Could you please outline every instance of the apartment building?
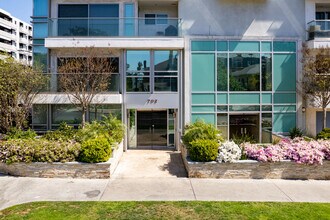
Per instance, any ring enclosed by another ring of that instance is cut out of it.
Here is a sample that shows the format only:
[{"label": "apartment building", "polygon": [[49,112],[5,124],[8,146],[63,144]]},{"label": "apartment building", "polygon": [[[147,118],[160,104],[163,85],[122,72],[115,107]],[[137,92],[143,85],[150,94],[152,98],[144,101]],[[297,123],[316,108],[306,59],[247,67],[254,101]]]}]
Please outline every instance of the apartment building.
[{"label": "apartment building", "polygon": [[23,63],[28,65],[32,65],[32,26],[16,18],[6,11],[0,8],[0,52],[8,54],[17,60]]},{"label": "apartment building", "polygon": [[[223,136],[229,139],[235,136],[247,135],[259,142],[267,143],[272,142],[272,133],[285,134],[295,126],[308,130],[312,134],[316,133],[318,111],[308,107],[297,92],[297,82],[301,74],[300,51],[303,43],[307,42],[313,48],[329,43],[329,25],[327,8],[330,4],[327,0],[251,0],[247,1],[235,0],[61,0],[34,0],[33,21],[34,28],[33,49],[35,62],[44,63],[44,72],[51,75],[51,84],[48,91],[39,95],[33,108],[32,125],[35,130],[47,130],[57,128],[62,120],[76,126],[80,121],[80,111],[61,90],[57,78],[61,73],[57,73],[60,58],[69,57],[87,47],[99,48],[99,57],[105,56],[110,51],[116,67],[108,89],[95,98],[95,103],[86,116],[88,121],[100,118],[102,114],[114,114],[121,117],[127,128],[125,143],[125,150],[143,147],[177,147],[180,134],[186,124],[200,119],[215,124],[222,132]],[[306,126],[306,115],[313,115],[315,126]],[[319,14],[320,10],[326,14]]]}]

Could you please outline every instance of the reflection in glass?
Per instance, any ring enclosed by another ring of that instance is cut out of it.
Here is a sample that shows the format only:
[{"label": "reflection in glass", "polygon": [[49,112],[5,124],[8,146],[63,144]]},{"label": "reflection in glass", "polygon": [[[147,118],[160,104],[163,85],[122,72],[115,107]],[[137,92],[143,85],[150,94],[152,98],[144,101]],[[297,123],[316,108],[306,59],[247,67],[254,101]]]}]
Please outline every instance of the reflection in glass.
[{"label": "reflection in glass", "polygon": [[233,105],[229,106],[229,111],[260,111],[260,106],[258,105]]},{"label": "reflection in glass", "polygon": [[238,53],[236,54],[231,54],[230,57],[230,91],[260,91],[260,61],[259,54],[254,54],[252,53],[248,54],[244,54]]},{"label": "reflection in glass", "polygon": [[228,115],[226,114],[217,114],[217,126],[219,131],[220,129],[222,137],[224,137],[226,140],[228,136]]},{"label": "reflection in glass", "polygon": [[129,92],[150,92],[150,78],[148,77],[127,77],[126,82],[126,91]]},{"label": "reflection in glass", "polygon": [[251,142],[259,142],[259,138],[260,124],[259,114],[255,114],[247,115],[243,114],[245,115],[230,115],[230,138],[233,139],[241,139],[242,141]]},{"label": "reflection in glass", "polygon": [[177,71],[178,69],[178,52],[176,51],[155,51],[155,71]]},{"label": "reflection in glass", "polygon": [[119,20],[117,19],[90,19],[89,22],[89,36],[119,36]]},{"label": "reflection in glass", "polygon": [[47,115],[48,111],[47,109],[47,105],[33,105],[32,118],[32,123],[35,124],[47,124]]},{"label": "reflection in glass", "polygon": [[128,110],[128,146],[130,149],[133,148],[137,148],[137,136],[136,119],[136,111],[135,109],[132,109]]},{"label": "reflection in glass", "polygon": [[94,121],[97,120],[99,121],[103,119],[103,116],[107,116],[111,115],[115,117],[120,120],[121,120],[121,105],[119,104],[114,104],[112,105],[92,105],[89,109],[89,117],[90,121]]},{"label": "reflection in glass", "polygon": [[154,87],[155,91],[164,91],[177,92],[178,90],[178,86],[177,77],[155,77],[155,82]]},{"label": "reflection in glass", "polygon": [[262,91],[272,91],[272,59],[271,54],[263,54],[262,57]]},{"label": "reflection in glass", "polygon": [[262,114],[262,143],[272,143],[272,114],[270,113],[266,113]]},{"label": "reflection in glass", "polygon": [[150,51],[127,51],[127,58],[126,56],[127,62],[126,67],[127,71],[150,71]]},{"label": "reflection in glass", "polygon": [[228,110],[228,106],[218,106],[217,109],[218,112],[227,112]]},{"label": "reflection in glass", "polygon": [[262,111],[272,111],[272,105],[263,105],[262,107]]},{"label": "reflection in glass", "polygon": [[62,104],[60,105],[52,105],[52,124],[60,124],[61,122],[65,122],[69,124],[81,124],[82,114],[79,108],[73,105],[68,105]]},{"label": "reflection in glass", "polygon": [[66,19],[68,18],[60,19],[59,17],[58,22],[58,36],[87,36],[88,34],[88,19]]},{"label": "reflection in glass", "polygon": [[227,75],[227,54],[218,54],[217,61],[217,91],[226,91],[228,90],[227,85],[227,80],[228,82]]}]

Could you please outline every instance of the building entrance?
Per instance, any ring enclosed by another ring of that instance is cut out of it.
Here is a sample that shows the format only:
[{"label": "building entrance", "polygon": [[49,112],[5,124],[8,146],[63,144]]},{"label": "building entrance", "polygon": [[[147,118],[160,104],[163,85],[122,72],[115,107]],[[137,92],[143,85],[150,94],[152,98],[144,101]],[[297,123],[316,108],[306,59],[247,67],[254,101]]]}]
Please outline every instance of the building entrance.
[{"label": "building entrance", "polygon": [[137,111],[137,148],[141,148],[167,147],[167,111]]}]

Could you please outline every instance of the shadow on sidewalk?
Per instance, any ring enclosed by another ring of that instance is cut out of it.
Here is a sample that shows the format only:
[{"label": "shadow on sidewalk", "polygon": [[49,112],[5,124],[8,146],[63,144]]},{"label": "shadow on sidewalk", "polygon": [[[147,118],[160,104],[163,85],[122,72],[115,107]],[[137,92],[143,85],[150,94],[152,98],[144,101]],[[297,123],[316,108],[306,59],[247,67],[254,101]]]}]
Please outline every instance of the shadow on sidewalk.
[{"label": "shadow on sidewalk", "polygon": [[170,174],[179,178],[183,178],[187,177],[187,173],[184,165],[182,160],[181,153],[179,152],[168,152],[168,153],[170,156],[170,161],[166,164],[163,165],[159,167],[162,171],[168,171]]}]

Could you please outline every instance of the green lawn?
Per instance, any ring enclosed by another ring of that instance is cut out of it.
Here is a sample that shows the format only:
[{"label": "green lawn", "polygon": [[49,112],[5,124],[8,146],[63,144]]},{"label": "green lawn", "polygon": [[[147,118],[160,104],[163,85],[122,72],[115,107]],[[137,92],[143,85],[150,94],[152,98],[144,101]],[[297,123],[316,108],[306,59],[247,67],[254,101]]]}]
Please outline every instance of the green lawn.
[{"label": "green lawn", "polygon": [[35,220],[42,219],[72,219],[76,220],[85,219],[89,220],[98,219],[213,219],[272,219],[316,219],[321,220],[326,219],[330,219],[330,204],[310,203],[268,203],[246,202],[38,202],[20,205],[9,208],[0,212],[0,219],[4,219],[8,220],[15,219],[31,219]]}]

